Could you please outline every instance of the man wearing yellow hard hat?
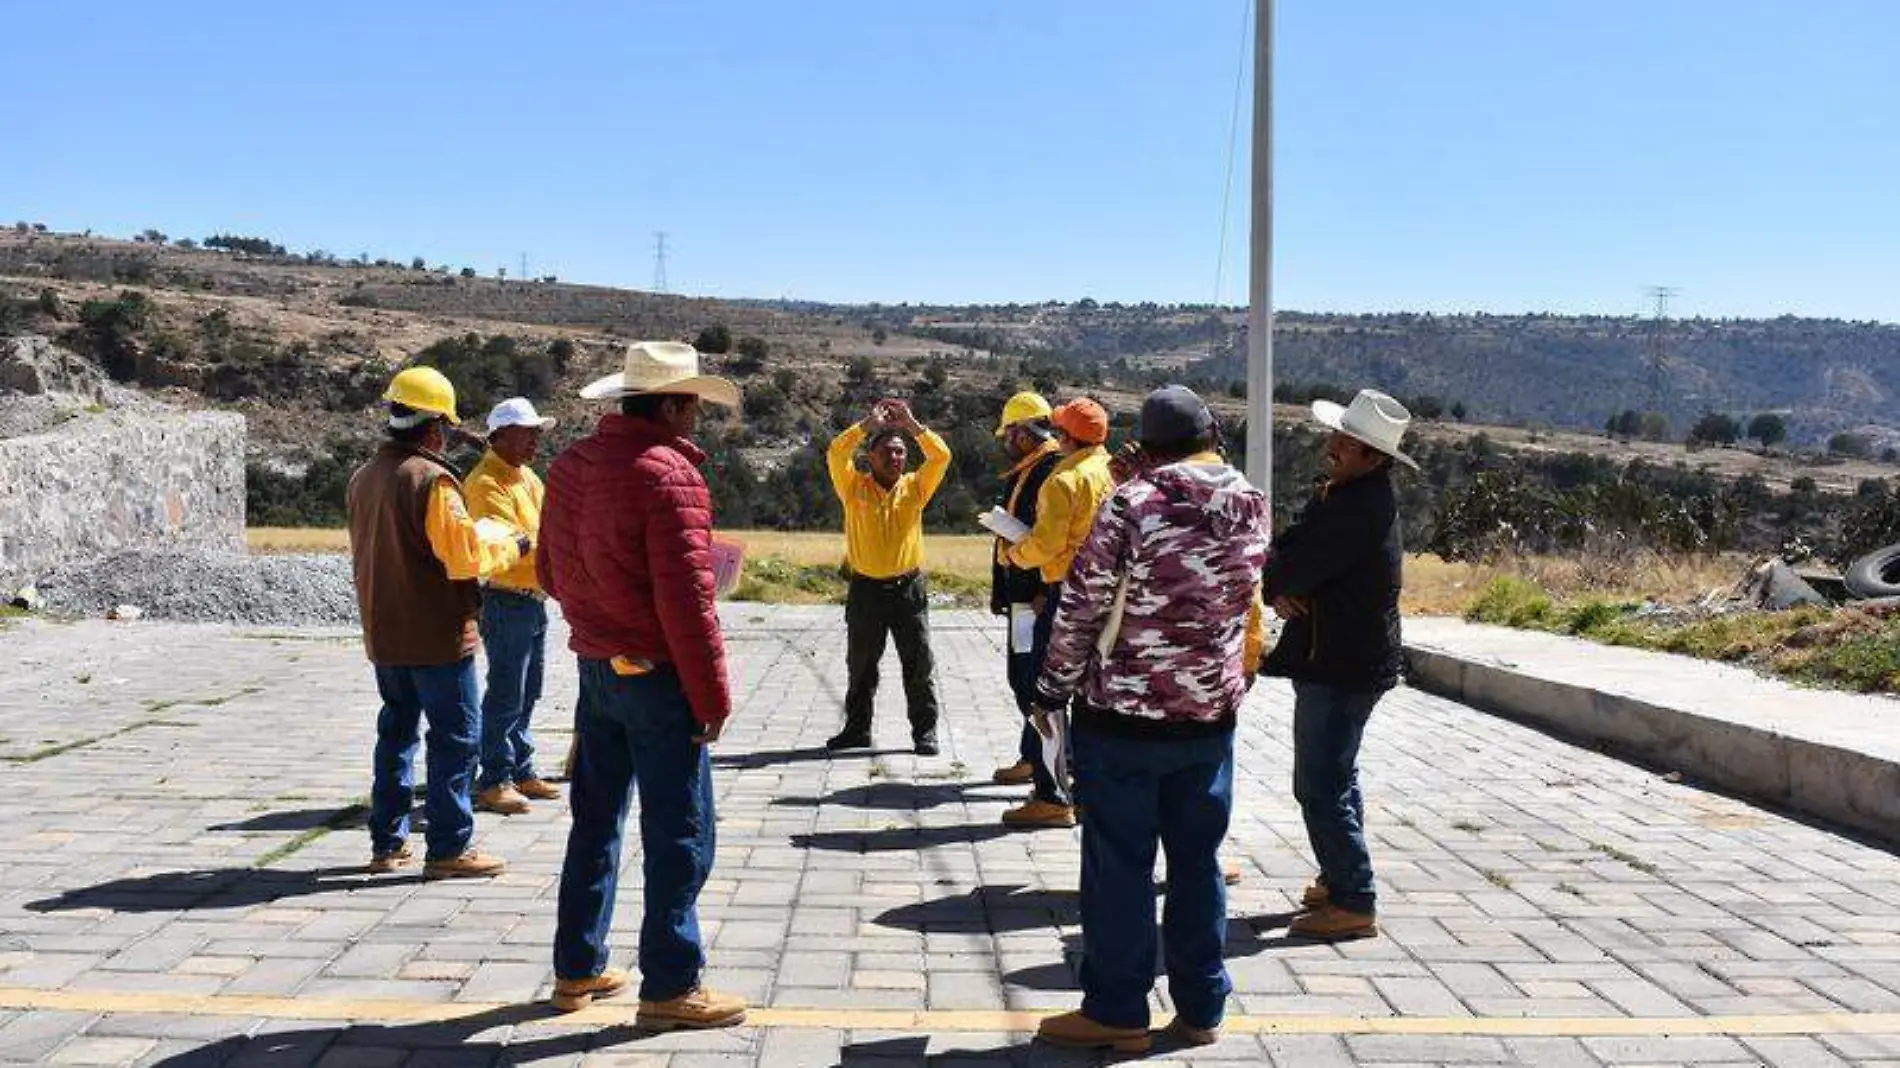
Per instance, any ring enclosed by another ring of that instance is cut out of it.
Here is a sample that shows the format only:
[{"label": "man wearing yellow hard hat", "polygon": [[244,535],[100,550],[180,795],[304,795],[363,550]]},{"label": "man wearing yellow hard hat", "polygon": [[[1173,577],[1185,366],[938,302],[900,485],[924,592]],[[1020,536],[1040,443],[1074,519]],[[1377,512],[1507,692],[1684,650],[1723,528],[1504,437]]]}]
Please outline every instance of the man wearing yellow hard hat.
[{"label": "man wearing yellow hard hat", "polygon": [[458,479],[444,457],[448,428],[457,422],[454,387],[436,368],[416,366],[398,373],[387,390],[386,441],[352,477],[346,494],[355,583],[366,648],[383,703],[378,721],[369,822],[373,872],[392,872],[413,858],[408,842],[418,728],[425,717],[428,723],[425,879],[489,877],[502,873],[505,862],[471,848],[474,820],[470,795],[477,762],[479,691],[474,658],[477,648],[478,580],[511,567],[532,548],[529,537],[498,528],[490,535],[469,516]]},{"label": "man wearing yellow hard hat", "polygon": [[[993,553],[991,612],[1009,619],[1005,674],[1023,720],[1018,761],[995,772],[992,780],[1003,785],[1030,784],[1041,759],[1041,741],[1030,720],[1035,683],[1040,670],[1035,639],[1036,618],[1046,587],[1037,566],[1018,566],[1008,559],[1010,543],[999,535]],[[995,433],[1012,465],[1003,475],[1002,498],[998,506],[1028,529],[1037,524],[1037,502],[1043,484],[1062,458],[1050,419],[1053,410],[1047,400],[1035,392],[1021,391],[1007,400]]]}]

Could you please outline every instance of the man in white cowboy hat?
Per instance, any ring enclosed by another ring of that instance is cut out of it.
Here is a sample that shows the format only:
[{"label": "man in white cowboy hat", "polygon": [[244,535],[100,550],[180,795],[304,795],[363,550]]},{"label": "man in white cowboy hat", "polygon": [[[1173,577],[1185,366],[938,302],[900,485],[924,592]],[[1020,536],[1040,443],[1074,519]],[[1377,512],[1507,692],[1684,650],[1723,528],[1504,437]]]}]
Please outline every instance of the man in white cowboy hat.
[{"label": "man in white cowboy hat", "polygon": [[[526,813],[530,800],[558,800],[560,792],[536,773],[530,719],[542,689],[548,615],[534,560],[530,555],[511,568],[490,577],[484,585],[479,626],[489,665],[482,707],[481,755],[474,802],[477,809],[504,814]],[[538,537],[545,488],[531,466],[543,433],[555,420],[539,416],[529,399],[514,396],[497,404],[487,417],[487,451],[463,483],[471,514],[476,520],[489,519],[532,539]]]},{"label": "man in white cowboy hat", "polygon": [[554,1008],[570,1012],[627,989],[629,972],[607,966],[623,829],[631,790],[639,793],[644,912],[637,957],[641,981],[637,1022],[648,1029],[724,1027],[744,1021],[746,1001],[701,986],[705,960],[696,903],[714,862],[716,818],[708,746],[718,739],[732,709],[723,642],[715,605],[710,495],[699,468],[707,456],[690,441],[703,403],[738,406],[739,388],[727,379],[703,375],[693,346],[669,342],[636,342],[627,348],[623,370],[584,387],[583,399],[619,399],[619,412],[604,415],[595,431],[562,453],[550,466],[538,564],[543,586],[562,606],[580,668],[575,757],[570,782],[572,822],[560,883],[554,950]]},{"label": "man in white cowboy hat", "polygon": [[1346,407],[1324,400],[1313,402],[1315,420],[1333,431],[1326,443],[1326,481],[1274,543],[1265,578],[1265,596],[1287,625],[1265,664],[1265,673],[1290,678],[1294,691],[1294,794],[1301,808],[1320,874],[1301,896],[1306,911],[1289,925],[1291,934],[1325,940],[1376,936],[1374,876],[1366,841],[1357,759],[1367,721],[1380,696],[1399,682],[1401,662],[1399,599],[1403,550],[1392,464],[1418,465],[1399,449],[1411,417],[1403,405],[1385,393],[1366,388]]}]

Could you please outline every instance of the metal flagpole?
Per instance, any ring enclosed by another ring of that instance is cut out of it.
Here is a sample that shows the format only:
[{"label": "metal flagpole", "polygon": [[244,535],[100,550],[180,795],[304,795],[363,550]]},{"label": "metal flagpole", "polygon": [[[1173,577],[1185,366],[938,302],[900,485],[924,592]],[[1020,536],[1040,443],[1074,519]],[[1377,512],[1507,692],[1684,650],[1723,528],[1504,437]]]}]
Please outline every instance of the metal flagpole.
[{"label": "metal flagpole", "polygon": [[1246,473],[1251,482],[1271,495],[1273,462],[1273,386],[1271,277],[1272,251],[1272,49],[1273,0],[1256,0],[1252,154],[1250,273],[1250,300],[1248,326]]}]

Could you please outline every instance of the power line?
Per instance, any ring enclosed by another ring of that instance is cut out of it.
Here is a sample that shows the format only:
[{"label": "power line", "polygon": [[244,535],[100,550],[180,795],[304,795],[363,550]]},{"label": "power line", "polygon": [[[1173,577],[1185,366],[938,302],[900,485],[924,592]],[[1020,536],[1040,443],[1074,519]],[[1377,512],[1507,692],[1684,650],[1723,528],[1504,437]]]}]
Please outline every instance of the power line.
[{"label": "power line", "polygon": [[664,231],[656,231],[654,280],[653,285],[654,292],[663,294],[668,292],[666,269],[667,243],[668,234]]},{"label": "power line", "polygon": [[1650,401],[1649,410],[1660,413],[1665,411],[1663,404],[1665,389],[1668,303],[1670,299],[1680,291],[1675,287],[1660,285],[1648,286],[1646,291],[1652,300],[1654,309],[1650,324],[1649,339]]}]

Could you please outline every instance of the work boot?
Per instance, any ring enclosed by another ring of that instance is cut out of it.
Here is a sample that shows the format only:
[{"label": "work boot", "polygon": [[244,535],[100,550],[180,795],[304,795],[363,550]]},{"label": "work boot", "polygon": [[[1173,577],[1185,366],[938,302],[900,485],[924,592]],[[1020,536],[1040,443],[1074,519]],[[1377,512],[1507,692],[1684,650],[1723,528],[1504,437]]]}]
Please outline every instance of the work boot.
[{"label": "work boot", "polygon": [[413,858],[413,854],[408,845],[405,843],[392,850],[373,854],[372,859],[366,867],[366,872],[372,874],[384,874],[393,872],[407,865]]},{"label": "work boot", "polygon": [[597,998],[613,997],[625,991],[630,984],[630,975],[625,969],[607,968],[598,976],[575,979],[557,979],[550,1003],[555,1010],[566,1013],[586,1008]]},{"label": "work boot", "polygon": [[1323,875],[1317,877],[1302,891],[1300,903],[1303,908],[1311,910],[1325,906],[1330,901],[1330,892]]},{"label": "work boot", "polygon": [[506,815],[524,814],[531,808],[528,799],[511,784],[504,782],[481,791],[474,797],[474,806],[477,810]]},{"label": "work boot", "polygon": [[515,789],[522,795],[531,800],[559,800],[562,795],[558,788],[545,780],[537,778],[528,778],[515,783]]},{"label": "work boot", "polygon": [[470,848],[458,856],[425,862],[423,876],[425,880],[493,877],[502,874],[506,868],[506,862],[499,857],[480,853]]},{"label": "work boot", "polygon": [[915,737],[913,744],[915,754],[921,756],[937,756],[940,752],[940,745],[936,733],[932,731]]},{"label": "work boot", "polygon": [[1079,1011],[1072,1011],[1043,1019],[1039,1026],[1036,1038],[1053,1046],[1078,1049],[1108,1049],[1120,1053],[1147,1053],[1153,1043],[1147,1028],[1110,1027],[1092,1020]]},{"label": "work boot", "polygon": [[838,751],[854,749],[866,749],[871,747],[872,742],[868,733],[858,733],[847,730],[838,734],[827,740],[824,747],[829,751]]},{"label": "work boot", "polygon": [[1001,820],[1006,826],[1028,828],[1070,828],[1076,825],[1075,809],[1070,806],[1032,798],[1021,806],[1005,811]]},{"label": "work boot", "polygon": [[1234,862],[1222,862],[1222,876],[1224,884],[1229,887],[1237,885],[1243,880],[1243,871],[1239,864]]},{"label": "work boot", "polygon": [[1024,785],[1033,781],[1034,776],[1033,765],[1027,761],[1019,761],[1011,765],[997,769],[992,776],[992,782],[999,785],[1012,786]]},{"label": "work boot", "polygon": [[641,1000],[635,1021],[636,1026],[653,1031],[667,1031],[683,1029],[706,1029],[732,1026],[745,1022],[748,1004],[744,998],[719,993],[699,987],[681,996],[663,1001]]},{"label": "work boot", "polygon": [[1288,935],[1329,942],[1378,936],[1375,914],[1355,912],[1327,903],[1294,919],[1288,929]]},{"label": "work boot", "polygon": [[1218,1042],[1221,1036],[1220,1027],[1206,1028],[1196,1027],[1187,1023],[1177,1015],[1166,1028],[1167,1032],[1183,1043],[1189,1046],[1199,1047],[1212,1045]]}]

